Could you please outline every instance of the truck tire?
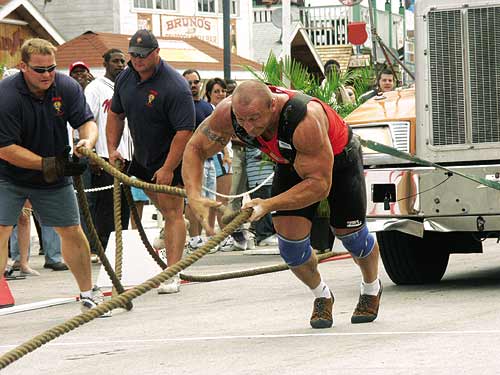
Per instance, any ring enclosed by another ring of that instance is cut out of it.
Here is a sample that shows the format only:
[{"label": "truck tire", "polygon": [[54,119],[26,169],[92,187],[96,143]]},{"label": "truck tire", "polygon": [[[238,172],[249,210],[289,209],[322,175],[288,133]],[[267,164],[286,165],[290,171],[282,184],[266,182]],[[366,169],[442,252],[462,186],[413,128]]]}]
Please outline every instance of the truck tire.
[{"label": "truck tire", "polygon": [[397,231],[384,231],[382,232],[377,232],[377,238],[379,243],[381,256],[385,269],[391,280],[396,284],[403,285],[435,283],[440,281],[446,270],[449,258],[449,252],[444,241],[438,235],[427,233],[421,238]]}]

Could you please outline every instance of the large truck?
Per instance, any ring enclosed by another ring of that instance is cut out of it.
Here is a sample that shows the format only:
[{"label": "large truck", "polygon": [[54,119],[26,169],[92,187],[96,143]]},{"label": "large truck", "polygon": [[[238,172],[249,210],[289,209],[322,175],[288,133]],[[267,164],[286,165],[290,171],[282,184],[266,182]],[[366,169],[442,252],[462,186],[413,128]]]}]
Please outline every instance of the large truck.
[{"label": "large truck", "polygon": [[500,1],[474,0],[416,0],[415,5],[415,46],[416,62],[415,89],[401,89],[372,98],[348,116],[346,120],[360,137],[385,144],[418,157],[446,167],[450,171],[424,166],[365,148],[364,158],[368,205],[367,218],[369,229],[377,234],[384,266],[391,280],[397,284],[417,284],[438,282],[445,273],[451,253],[480,253],[483,239],[500,236],[500,191],[457,175],[454,171],[500,182]]}]

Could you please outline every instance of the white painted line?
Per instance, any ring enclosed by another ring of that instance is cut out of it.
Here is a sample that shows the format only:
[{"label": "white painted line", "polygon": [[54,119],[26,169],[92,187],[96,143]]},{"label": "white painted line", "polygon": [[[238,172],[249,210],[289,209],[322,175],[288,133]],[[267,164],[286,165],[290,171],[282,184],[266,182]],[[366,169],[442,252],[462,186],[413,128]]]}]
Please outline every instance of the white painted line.
[{"label": "white painted line", "polygon": [[51,299],[43,301],[20,305],[17,305],[12,307],[0,309],[0,316],[29,311],[60,305],[69,303],[77,301],[75,297],[71,298],[59,298]]},{"label": "white painted line", "polygon": [[[485,331],[477,330],[469,331],[405,331],[383,332],[351,332],[337,333],[333,332],[317,333],[292,334],[270,335],[246,335],[224,336],[179,337],[173,338],[143,339],[115,340],[106,341],[102,340],[97,341],[52,343],[45,344],[48,346],[93,346],[107,344],[132,344],[130,345],[140,344],[178,342],[209,341],[239,340],[258,339],[276,339],[293,338],[316,337],[340,337],[363,336],[393,336],[416,335],[495,335],[500,334],[500,330],[489,330]],[[18,346],[19,345],[0,345],[0,349],[9,349]]]}]

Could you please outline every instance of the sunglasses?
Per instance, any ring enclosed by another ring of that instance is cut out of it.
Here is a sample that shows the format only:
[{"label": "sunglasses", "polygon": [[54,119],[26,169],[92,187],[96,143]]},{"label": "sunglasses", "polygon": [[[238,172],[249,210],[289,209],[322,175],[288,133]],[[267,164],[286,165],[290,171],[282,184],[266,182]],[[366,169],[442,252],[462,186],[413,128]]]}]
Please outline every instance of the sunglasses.
[{"label": "sunglasses", "polygon": [[134,58],[139,58],[144,59],[148,57],[155,49],[152,50],[146,53],[141,53],[129,52],[130,56]]},{"label": "sunglasses", "polygon": [[196,84],[194,85],[198,85],[200,82],[200,80],[187,80],[187,82],[191,85]]},{"label": "sunglasses", "polygon": [[57,66],[56,64],[46,67],[34,67],[28,64],[27,65],[27,66],[37,73],[42,74],[46,72],[52,73],[56,68]]}]

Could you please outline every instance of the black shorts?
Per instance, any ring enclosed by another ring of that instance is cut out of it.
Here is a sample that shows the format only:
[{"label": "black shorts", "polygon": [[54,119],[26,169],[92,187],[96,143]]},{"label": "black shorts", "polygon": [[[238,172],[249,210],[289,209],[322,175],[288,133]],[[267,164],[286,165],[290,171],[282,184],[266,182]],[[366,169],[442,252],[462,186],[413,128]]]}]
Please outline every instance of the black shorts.
[{"label": "black shorts", "polygon": [[[341,154],[336,155],[334,159],[333,178],[333,183],[328,198],[330,209],[330,224],[335,228],[357,228],[363,225],[366,219],[366,210],[367,202],[361,146],[358,140],[354,136]],[[287,164],[278,164],[273,181],[272,190],[272,196],[278,195],[290,189],[302,181],[302,179],[291,165]],[[310,220],[315,216],[319,202],[312,205],[296,210],[278,211],[272,216],[297,216],[304,217]]]},{"label": "black shorts", "polygon": [[[127,172],[129,176],[134,176],[143,181],[151,183],[151,179],[153,178],[154,174],[159,168],[153,169],[149,169],[139,164],[134,158],[131,162]],[[184,186],[181,172],[182,166],[182,162],[174,171],[172,182],[170,186]]]}]

